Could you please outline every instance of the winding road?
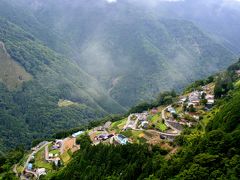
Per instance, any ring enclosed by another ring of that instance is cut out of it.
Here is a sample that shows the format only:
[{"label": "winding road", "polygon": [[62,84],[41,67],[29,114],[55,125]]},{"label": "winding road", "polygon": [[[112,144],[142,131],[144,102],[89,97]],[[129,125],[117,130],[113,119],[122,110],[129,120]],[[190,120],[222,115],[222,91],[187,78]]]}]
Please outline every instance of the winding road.
[{"label": "winding road", "polygon": [[[31,160],[32,159],[32,155],[33,156],[39,151],[43,148],[50,144],[51,142],[46,141],[44,144],[39,147],[38,147],[29,155],[27,160],[26,161],[24,165],[24,169],[27,173],[31,173],[32,174],[37,178],[38,178],[38,176],[35,172],[28,170],[27,171],[27,166]],[[21,179],[26,179],[26,178],[23,173],[21,176]]]},{"label": "winding road", "polygon": [[180,135],[181,131],[177,129],[168,123],[168,122],[172,120],[167,119],[165,115],[165,111],[170,107],[172,106],[170,105],[168,106],[162,110],[161,115],[162,115],[162,119],[163,119],[167,127],[168,127],[174,130],[176,133],[166,133],[160,132],[162,136],[163,135],[167,136],[171,136],[175,137]]}]

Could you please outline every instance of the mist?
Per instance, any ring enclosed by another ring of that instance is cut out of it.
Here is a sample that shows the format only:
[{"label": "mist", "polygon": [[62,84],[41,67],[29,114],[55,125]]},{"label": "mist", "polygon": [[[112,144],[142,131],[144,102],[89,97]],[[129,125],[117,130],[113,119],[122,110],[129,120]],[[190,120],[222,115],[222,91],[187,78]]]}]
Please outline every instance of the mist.
[{"label": "mist", "polygon": [[[240,27],[238,20],[240,16],[240,11],[236,8],[240,1],[230,0],[126,0],[77,0],[69,1],[65,0],[59,1],[55,0],[51,1],[47,0],[42,1],[38,0],[31,1],[27,0],[21,0],[22,6],[27,7],[37,21],[48,29],[48,32],[55,35],[51,40],[50,47],[77,63],[80,68],[100,83],[105,91],[118,102],[124,106],[130,106],[143,99],[147,99],[154,96],[154,93],[161,91],[180,87],[176,84],[184,84],[215,72],[226,65],[220,63],[220,53],[207,52],[208,45],[203,46],[201,41],[204,39],[211,44],[212,51],[227,51],[231,54],[237,54],[240,50],[238,44],[240,37],[239,33]],[[134,98],[128,103],[123,96],[127,91]],[[207,62],[203,62],[204,56],[209,57],[209,64],[203,68],[201,67]],[[189,39],[185,39],[185,33],[193,32],[202,35],[191,34]],[[234,26],[233,30],[229,30],[228,26]],[[229,16],[229,11],[233,12],[233,16]],[[148,88],[145,87],[146,83],[149,83]],[[225,64],[227,65],[232,62],[231,60]],[[48,39],[43,39],[48,44]],[[179,40],[180,35],[184,38]],[[64,47],[59,45],[65,43]],[[166,82],[168,78],[171,80]]]}]

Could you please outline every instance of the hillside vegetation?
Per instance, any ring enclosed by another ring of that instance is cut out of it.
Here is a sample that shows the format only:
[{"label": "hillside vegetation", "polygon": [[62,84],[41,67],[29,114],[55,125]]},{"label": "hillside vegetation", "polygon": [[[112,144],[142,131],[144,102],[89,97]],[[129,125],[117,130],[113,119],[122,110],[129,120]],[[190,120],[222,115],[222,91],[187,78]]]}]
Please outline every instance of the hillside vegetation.
[{"label": "hillside vegetation", "polygon": [[6,85],[9,90],[13,90],[16,89],[21,86],[23,82],[28,81],[32,79],[32,76],[28,73],[26,72],[24,68],[17,63],[17,62],[12,59],[6,51],[4,44],[1,41],[0,43],[0,81]]},{"label": "hillside vegetation", "polygon": [[[9,91],[6,87],[13,87],[14,79],[6,79],[1,86],[0,97],[1,107],[0,138],[6,148],[8,149],[21,143],[29,145],[33,138],[47,136],[63,128],[69,128],[86,123],[90,120],[100,117],[108,113],[113,113],[124,112],[123,108],[106,94],[97,81],[84,72],[76,65],[45,46],[33,36],[22,29],[6,20],[0,18],[0,39],[4,44],[9,57],[1,51],[2,56],[1,63],[8,60],[11,64],[11,67],[7,66],[2,67],[1,74],[7,71],[10,77],[15,76],[15,83],[19,78],[28,80],[31,76],[31,81],[23,82],[21,88],[14,91]],[[58,103],[60,99],[68,99],[79,103],[72,106],[64,107],[59,107]],[[3,85],[11,82],[11,84]]]},{"label": "hillside vegetation", "polygon": [[[102,145],[92,146],[82,142],[82,148],[74,157],[67,167],[63,169],[58,173],[47,177],[47,179],[77,179],[81,178],[86,179],[145,179],[223,179],[239,179],[240,175],[240,151],[239,147],[240,139],[240,129],[239,122],[240,116],[238,108],[240,105],[240,86],[236,86],[218,99],[217,104],[212,110],[205,115],[196,128],[191,129],[187,129],[178,137],[173,144],[179,148],[177,153],[166,158],[167,151],[157,146],[141,145],[110,146]],[[232,84],[239,80],[232,68],[231,67],[226,73],[232,74]],[[239,62],[233,66],[239,68]],[[220,76],[221,74],[216,75]]]},{"label": "hillside vegetation", "polygon": [[[11,1],[2,0],[5,6],[0,15],[17,24],[25,30],[44,42],[47,46],[77,62],[78,66],[86,72],[98,80],[108,94],[121,105],[128,108],[142,101],[154,99],[159,91],[163,91],[171,89],[181,89],[190,82],[207,76],[230,65],[233,61],[234,53],[216,38],[213,38],[197,26],[190,21],[178,18],[174,18],[162,17],[160,12],[156,12],[150,8],[135,4],[127,0],[123,0],[119,2],[110,4],[104,0],[94,1],[75,1],[73,2],[63,1],[59,4],[57,0],[51,1],[34,1],[22,0],[18,3]],[[15,15],[17,11],[19,15]]]},{"label": "hillside vegetation", "polygon": [[[10,67],[2,61],[0,71],[1,82],[0,101],[2,117],[0,124],[0,143],[5,150],[22,143],[29,146],[33,138],[47,137],[54,132],[82,125],[94,119],[102,117],[110,113],[122,113],[132,106],[143,101],[149,101],[157,96],[159,92],[171,89],[181,90],[187,83],[206,76],[226,67],[233,62],[234,53],[188,20],[162,17],[149,9],[145,12],[142,6],[136,6],[126,0],[110,4],[103,0],[76,1],[72,2],[66,1],[59,2],[55,0],[51,1],[11,0],[0,0],[0,40],[5,46],[4,60],[11,61]],[[9,58],[6,59],[5,53],[9,54]],[[59,104],[62,100],[66,101]]]},{"label": "hillside vegetation", "polygon": [[[99,131],[94,131],[96,127],[107,121],[112,121],[110,128],[111,133],[114,129],[118,133],[122,133],[132,139],[140,137],[140,134],[150,134],[143,130],[139,131],[121,131],[128,119],[123,116],[110,116],[98,121],[92,122],[86,127],[79,127],[79,129],[72,129],[55,134],[53,137],[59,139],[66,137],[77,131],[85,129],[86,133],[77,137],[77,141],[81,146],[80,150],[72,154],[65,157],[64,153],[62,157],[64,162],[59,168],[54,166],[40,159],[39,154],[43,154],[43,149],[36,154],[35,166],[44,167],[51,169],[46,176],[40,178],[45,179],[60,180],[65,179],[150,179],[187,179],[239,179],[240,173],[239,169],[240,151],[239,147],[240,139],[240,130],[239,121],[240,115],[238,109],[240,105],[240,95],[239,76],[236,71],[240,69],[240,61],[227,68],[228,70],[217,74],[206,79],[197,81],[186,88],[185,95],[206,85],[210,88],[208,91],[221,92],[220,96],[215,94],[215,106],[210,110],[204,112],[195,127],[185,127],[180,135],[172,142],[161,140],[156,144],[150,144],[145,141],[138,142],[132,141],[133,144],[119,145],[115,144],[101,143],[97,145],[92,144],[92,133],[102,133]],[[19,147],[4,156],[0,154],[0,176],[4,179],[14,179],[15,175],[11,171],[13,164],[17,163],[21,165],[26,161],[23,149]],[[159,110],[162,111],[162,106],[166,107],[169,104],[175,103],[178,98],[175,91],[161,93],[154,103],[143,103],[131,109],[129,113],[145,111],[160,105]],[[34,146],[40,142],[34,142]],[[46,145],[52,147],[51,143]],[[69,162],[65,164],[65,160]],[[155,121],[154,118],[150,121]]]}]

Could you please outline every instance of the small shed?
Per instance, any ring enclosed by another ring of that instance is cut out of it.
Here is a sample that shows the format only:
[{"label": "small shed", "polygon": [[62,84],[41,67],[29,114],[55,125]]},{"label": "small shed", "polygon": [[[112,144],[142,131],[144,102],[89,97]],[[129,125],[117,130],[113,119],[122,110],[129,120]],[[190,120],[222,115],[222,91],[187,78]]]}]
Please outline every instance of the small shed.
[{"label": "small shed", "polygon": [[33,166],[32,162],[31,164],[30,162],[27,166],[28,171],[29,170],[32,170]]}]

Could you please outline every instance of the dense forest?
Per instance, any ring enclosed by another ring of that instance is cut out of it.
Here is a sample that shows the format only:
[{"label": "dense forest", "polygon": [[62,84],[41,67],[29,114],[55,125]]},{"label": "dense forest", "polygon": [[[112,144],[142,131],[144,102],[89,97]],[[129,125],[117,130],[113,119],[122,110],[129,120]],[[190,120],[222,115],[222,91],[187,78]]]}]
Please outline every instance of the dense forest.
[{"label": "dense forest", "polygon": [[[6,84],[1,81],[0,86],[0,146],[2,151],[12,148],[19,144],[30,145],[33,139],[48,136],[63,128],[67,129],[86,124],[91,120],[102,117],[108,113],[124,112],[124,109],[113,100],[99,87],[97,82],[68,60],[45,46],[30,34],[17,26],[4,19],[0,18],[0,41],[4,43],[6,49],[8,54],[30,74],[33,76],[32,80],[23,82],[22,84],[14,89],[8,89]],[[62,105],[58,103],[61,99],[69,101],[73,103],[69,105]],[[6,76],[12,76],[11,71]],[[4,67],[0,67],[1,71],[4,71]]]},{"label": "dense forest", "polygon": [[[129,108],[140,102],[155,98],[159,91],[165,91],[171,89],[180,89],[185,87],[189,83],[195,80],[200,79],[227,67],[232,63],[236,52],[230,48],[222,41],[222,37],[212,35],[208,33],[209,29],[205,30],[187,19],[181,18],[168,18],[168,15],[162,17],[163,12],[158,12],[140,3],[138,5],[128,0],[123,0],[114,4],[107,3],[106,0],[88,0],[70,2],[62,0],[60,4],[57,0],[49,1],[37,1],[21,0],[17,2],[10,0],[1,0],[0,15],[28,32],[41,41],[50,48],[66,57],[76,65],[91,76],[99,81],[99,87],[103,87],[108,94],[118,103],[125,107]],[[163,6],[168,8],[165,3],[158,6]]]}]

